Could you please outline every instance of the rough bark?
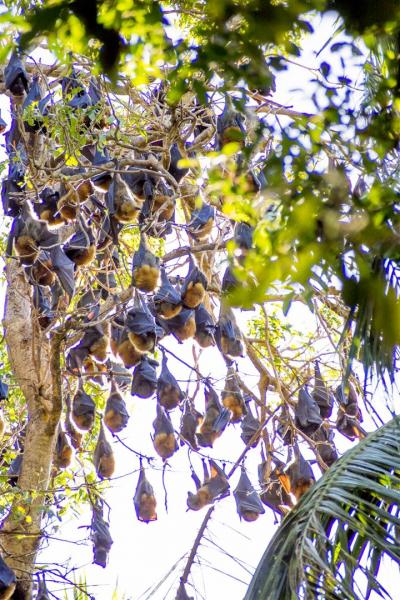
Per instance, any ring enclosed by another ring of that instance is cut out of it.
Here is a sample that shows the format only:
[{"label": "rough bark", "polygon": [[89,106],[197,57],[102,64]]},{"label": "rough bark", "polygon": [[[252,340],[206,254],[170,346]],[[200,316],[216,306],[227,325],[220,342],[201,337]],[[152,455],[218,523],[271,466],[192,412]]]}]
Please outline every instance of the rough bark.
[{"label": "rough bark", "polygon": [[59,358],[60,339],[55,337],[50,341],[39,328],[31,302],[31,288],[25,278],[22,268],[14,261],[10,261],[7,266],[7,289],[4,320],[5,338],[12,372],[26,400],[28,413],[22,467],[15,499],[0,531],[0,546],[7,564],[16,571],[19,587],[27,599],[31,597],[31,587],[32,575],[41,537],[41,525],[51,468],[57,428],[61,413],[61,400]]}]

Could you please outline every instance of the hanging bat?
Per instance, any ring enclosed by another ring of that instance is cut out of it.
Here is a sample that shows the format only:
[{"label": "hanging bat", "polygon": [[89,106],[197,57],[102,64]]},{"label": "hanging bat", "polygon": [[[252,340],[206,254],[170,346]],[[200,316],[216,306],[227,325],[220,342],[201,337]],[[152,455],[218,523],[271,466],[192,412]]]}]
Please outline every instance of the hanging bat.
[{"label": "hanging bat", "polygon": [[138,251],[134,255],[132,261],[132,285],[136,287],[143,292],[149,293],[154,291],[158,285],[160,274],[160,259],[153,254],[148,246],[147,237],[144,233],[141,233],[140,238],[140,243]]},{"label": "hanging bat", "polygon": [[244,222],[237,222],[235,226],[234,233],[234,240],[237,246],[244,252],[252,248],[253,240],[253,228],[248,224]]},{"label": "hanging bat", "polygon": [[150,398],[155,392],[157,388],[157,376],[156,367],[158,366],[158,362],[144,355],[139,363],[136,367],[133,374],[131,393],[132,396],[136,395],[141,398]]},{"label": "hanging bat", "polygon": [[93,457],[95,469],[97,474],[100,479],[111,478],[115,469],[115,457],[111,446],[106,437],[103,425],[100,423],[100,430]]},{"label": "hanging bat", "polygon": [[240,478],[236,488],[233,493],[234,499],[235,497],[237,511],[240,518],[247,522],[252,522],[258,519],[259,515],[266,513],[260,498],[253,486],[243,466],[242,466]]},{"label": "hanging bat", "polygon": [[162,266],[160,270],[161,278],[161,285],[154,296],[154,303],[156,314],[163,319],[170,319],[177,316],[182,311],[181,297],[179,293],[170,282],[165,270]]},{"label": "hanging bat", "polygon": [[208,312],[203,303],[201,303],[195,311],[195,320],[196,332],[194,338],[196,340],[200,347],[205,348],[215,345],[215,333],[216,327],[212,315]]},{"label": "hanging bat", "polygon": [[111,391],[106,403],[104,418],[104,422],[107,427],[113,434],[121,432],[127,425],[129,419],[129,415],[123,398],[114,379],[111,380]]},{"label": "hanging bat", "polygon": [[164,352],[163,356],[160,375],[157,384],[157,400],[159,404],[169,411],[177,407],[183,399],[184,395],[179,386],[177,381],[168,368],[166,356]]},{"label": "hanging bat", "polygon": [[64,251],[67,257],[77,266],[89,266],[93,261],[96,254],[96,247],[93,232],[91,227],[85,223],[83,219],[79,219],[79,229],[64,246]]},{"label": "hanging bat", "polygon": [[[98,191],[105,193],[109,190],[113,178],[113,174],[109,171],[104,171],[91,178],[92,186]],[[107,149],[100,151],[96,146],[96,150],[92,162],[92,167],[100,167],[103,165],[111,162],[111,158],[108,153]]]},{"label": "hanging bat", "polygon": [[67,395],[66,402],[67,409],[66,413],[66,417],[64,425],[66,433],[69,437],[71,445],[74,449],[79,450],[81,447],[83,439],[83,434],[75,428],[71,418],[71,406],[70,397]]},{"label": "hanging bat", "polygon": [[335,390],[335,395],[339,403],[336,425],[337,430],[353,442],[356,438],[360,439],[364,438],[366,434],[359,423],[363,420],[361,411],[358,405],[358,401],[357,394],[354,387],[350,381],[347,384],[348,394],[345,393],[345,388],[343,383]]},{"label": "hanging bat", "polygon": [[323,419],[327,419],[331,416],[333,407],[333,398],[326,385],[322,378],[318,361],[315,361],[315,381],[313,393],[313,397],[319,408],[320,414]]},{"label": "hanging bat", "polygon": [[178,340],[180,343],[194,336],[196,332],[195,313],[193,310],[184,308],[180,311],[178,315],[167,320],[162,319],[158,319],[164,331],[168,333],[172,333]]},{"label": "hanging bat", "polygon": [[306,493],[315,481],[315,478],[309,462],[305,460],[299,450],[295,449],[296,457],[295,459],[286,470],[285,473],[288,476],[282,480],[282,484],[285,488],[285,482],[289,481],[289,485],[285,489],[287,493],[292,493],[295,497],[297,501]]},{"label": "hanging bat", "polygon": [[136,514],[138,520],[146,523],[157,520],[157,515],[156,508],[157,504],[153,488],[147,479],[144,468],[141,466],[139,477],[133,500]]},{"label": "hanging bat", "polygon": [[134,195],[125,181],[118,173],[115,173],[107,194],[107,202],[110,213],[119,223],[124,224],[136,223],[142,207],[142,201]]},{"label": "hanging bat", "polygon": [[268,465],[263,456],[262,462],[258,467],[259,482],[262,490],[260,496],[261,501],[275,512],[282,516],[287,512],[289,508],[293,506],[293,503],[290,496],[282,485],[279,478],[278,473],[276,469],[272,469],[268,478],[267,471]]},{"label": "hanging bat", "polygon": [[142,304],[138,303],[133,308],[129,310],[126,316],[126,324],[128,332],[128,338],[138,351],[143,352],[151,352],[154,350],[157,336],[155,320],[144,301]]},{"label": "hanging bat", "polygon": [[[62,288],[70,300],[73,296],[75,291],[75,265],[66,255],[63,249],[60,245],[57,245],[49,249],[49,252],[53,267]],[[51,289],[55,289],[54,285]]]},{"label": "hanging bat", "polygon": [[306,386],[300,388],[298,396],[298,401],[294,409],[295,415],[295,421],[296,427],[307,435],[310,435],[318,429],[322,422],[318,405],[311,395],[309,393]]},{"label": "hanging bat", "polygon": [[201,207],[192,211],[191,219],[187,227],[189,232],[196,241],[206,241],[212,231],[215,220],[215,207],[203,202]]},{"label": "hanging bat", "polygon": [[203,302],[207,286],[207,279],[203,272],[194,264],[192,256],[189,256],[189,266],[188,273],[184,279],[181,291],[181,297],[183,305],[187,308],[191,309],[195,309]]},{"label": "hanging bat", "polygon": [[4,133],[5,129],[7,128],[7,124],[5,120],[1,117],[1,110],[0,113],[0,134]]},{"label": "hanging bat", "polygon": [[229,410],[231,414],[230,419],[232,423],[236,423],[240,421],[245,413],[246,409],[243,397],[235,375],[232,369],[228,369],[228,373],[225,382],[225,386],[221,397],[223,406]]},{"label": "hanging bat", "polygon": [[124,365],[128,369],[138,364],[141,360],[144,354],[138,350],[131,342],[128,335],[128,329],[124,328],[123,330],[118,329],[118,340],[119,341],[115,342],[116,337],[115,328],[113,333],[114,345],[117,344],[115,352],[122,361]]},{"label": "hanging bat", "polygon": [[234,314],[230,307],[221,299],[219,319],[216,329],[216,340],[217,346],[221,353],[229,358],[240,357],[244,357],[244,350],[241,333],[236,321]]},{"label": "hanging bat", "polygon": [[[40,115],[38,106],[39,102],[42,98],[42,92],[38,76],[34,76],[29,91],[22,105],[22,111],[23,115],[24,127],[25,131],[30,133],[34,133],[38,132],[41,128],[43,122],[39,115]],[[33,104],[33,115],[29,115],[29,121],[24,117],[26,117],[25,110],[29,108]]]},{"label": "hanging bat", "polygon": [[82,83],[79,79],[77,72],[74,69],[69,77],[64,77],[61,82],[62,90],[62,94],[64,99],[70,98],[67,105],[74,109],[86,109],[91,106],[91,99]]},{"label": "hanging bat", "polygon": [[49,226],[57,226],[65,223],[64,219],[59,212],[58,207],[58,202],[60,198],[59,192],[55,191],[48,187],[46,187],[39,193],[40,203],[34,203],[33,206],[35,212],[40,219],[46,221]]},{"label": "hanging bat", "polygon": [[30,281],[37,285],[42,286],[51,286],[55,283],[56,276],[51,258],[49,253],[41,250],[38,257],[31,267],[26,267],[27,274]]},{"label": "hanging bat", "polygon": [[198,488],[196,493],[188,492],[187,505],[190,510],[196,511],[201,509],[205,506],[212,503],[216,500],[228,496],[230,487],[224,471],[220,468],[214,460],[210,459],[209,462],[210,472],[208,472],[205,462],[203,460],[204,477],[203,484]]},{"label": "hanging bat", "polygon": [[0,600],[8,600],[14,597],[15,598],[14,592],[16,587],[16,577],[15,573],[5,562],[0,555]]},{"label": "hanging bat", "polygon": [[172,423],[165,409],[157,403],[157,416],[153,423],[154,430],[153,445],[158,455],[165,461],[173,455],[178,449],[178,445],[176,440]]},{"label": "hanging bat", "polygon": [[167,185],[163,179],[159,179],[154,188],[153,197],[153,201],[151,205],[150,212],[151,214],[158,215],[158,221],[169,221],[173,219],[175,211],[175,200],[173,196],[173,191]]},{"label": "hanging bat", "polygon": [[189,444],[192,449],[196,451],[199,450],[197,442],[196,434],[197,430],[203,419],[203,415],[197,411],[193,405],[187,400],[185,403],[184,411],[181,417],[180,426],[180,435],[183,440],[181,440],[181,445],[184,445],[183,439]]},{"label": "hanging bat", "polygon": [[238,287],[238,281],[235,276],[231,267],[232,266],[228,266],[225,271],[222,280],[221,286],[221,290],[223,294],[226,294],[232,291]]},{"label": "hanging bat", "polygon": [[310,437],[315,442],[317,447],[316,450],[325,464],[329,467],[337,460],[338,456],[336,448],[334,442],[334,434],[331,428],[327,427],[323,425],[316,430]]},{"label": "hanging bat", "polygon": [[205,385],[205,414],[197,435],[198,442],[201,447],[212,447],[216,439],[220,437],[222,433],[229,421],[230,417],[230,411],[222,407],[219,401],[218,396],[214,389],[208,384]]},{"label": "hanging bat", "polygon": [[121,392],[126,392],[131,389],[132,380],[132,376],[129,370],[123,366],[118,363],[110,361],[108,365],[111,371],[111,374]]},{"label": "hanging bat", "polygon": [[97,283],[100,288],[100,296],[102,300],[106,300],[110,295],[115,294],[118,286],[114,271],[108,270],[102,271],[97,271]]},{"label": "hanging bat", "polygon": [[7,400],[8,398],[9,390],[9,386],[5,382],[0,379],[0,401],[3,400]]},{"label": "hanging bat", "polygon": [[75,424],[81,429],[88,432],[93,426],[95,417],[96,406],[93,400],[84,390],[80,381],[80,386],[73,399],[72,406],[72,417]]},{"label": "hanging bat", "polygon": [[109,340],[108,323],[105,322],[100,324],[95,325],[84,330],[84,334],[78,345],[73,348],[75,355],[79,357],[82,362],[90,354],[97,362],[105,362],[108,356]]},{"label": "hanging bat", "polygon": [[11,462],[8,469],[7,473],[8,479],[8,483],[13,487],[17,486],[18,479],[21,472],[22,463],[23,459],[23,453],[19,453]]},{"label": "hanging bat", "polygon": [[246,118],[234,108],[232,100],[229,95],[225,95],[225,105],[222,113],[217,118],[216,147],[217,150],[221,150],[223,146],[229,143],[236,142],[243,146],[245,141],[246,133],[243,123]]},{"label": "hanging bat", "polygon": [[178,184],[189,171],[189,168],[184,168],[178,167],[178,163],[183,158],[176,143],[174,143],[170,148],[170,163],[168,168],[168,172],[174,177]]},{"label": "hanging bat", "polygon": [[57,204],[58,212],[65,221],[72,221],[76,219],[80,210],[80,204],[86,202],[93,192],[94,190],[93,186],[90,180],[87,179],[82,181],[75,187],[68,182],[64,182],[60,188],[59,197]]},{"label": "hanging bat", "polygon": [[7,250],[7,254],[11,255],[12,243],[20,260],[23,265],[32,265],[38,257],[41,248],[49,248],[58,243],[58,236],[48,230],[47,224],[34,218],[29,203],[26,201],[21,207],[21,213],[13,220],[8,240]]},{"label": "hanging bat", "polygon": [[13,52],[9,62],[4,71],[4,79],[5,89],[10,91],[13,96],[23,96],[25,92],[28,92],[28,80],[26,71],[20,58],[16,52]]},{"label": "hanging bat", "polygon": [[94,506],[92,514],[91,529],[90,536],[93,543],[93,563],[105,568],[107,564],[108,554],[113,543],[109,530],[109,526],[103,518],[102,509],[98,506]]},{"label": "hanging bat", "polygon": [[37,311],[38,317],[38,322],[41,328],[45,329],[50,326],[53,321],[55,317],[54,311],[52,310],[48,299],[42,287],[35,285],[33,287],[33,305]]},{"label": "hanging bat", "polygon": [[[252,413],[249,402],[246,402],[246,413],[243,418],[241,422],[241,439],[247,447],[253,437],[259,430],[261,425],[259,421]],[[259,442],[260,436],[258,436],[252,443],[250,446],[251,448],[255,448]]]},{"label": "hanging bat", "polygon": [[56,444],[55,451],[54,463],[57,469],[64,469],[70,466],[73,454],[73,450],[65,431],[59,428]]}]

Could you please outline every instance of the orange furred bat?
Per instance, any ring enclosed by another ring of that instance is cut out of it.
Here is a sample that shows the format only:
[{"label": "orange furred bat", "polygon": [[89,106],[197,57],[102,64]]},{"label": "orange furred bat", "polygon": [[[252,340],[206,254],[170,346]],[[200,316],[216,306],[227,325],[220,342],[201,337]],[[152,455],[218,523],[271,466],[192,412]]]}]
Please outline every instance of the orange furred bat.
[{"label": "orange furred bat", "polygon": [[141,465],[140,473],[134,497],[134,505],[136,514],[139,521],[148,522],[157,520],[157,515],[156,508],[157,504],[153,488],[147,479],[144,468]]},{"label": "orange furred bat", "polygon": [[153,444],[157,453],[164,461],[171,457],[178,449],[177,441],[174,433],[174,429],[170,419],[164,408],[157,403],[157,416],[153,423],[154,431]]},{"label": "orange furred bat", "polygon": [[102,479],[112,477],[115,469],[115,457],[110,443],[107,441],[103,425],[100,424],[99,436],[97,442],[94,452],[94,465],[98,476]]},{"label": "orange furred bat", "polygon": [[188,492],[187,505],[189,509],[196,511],[201,509],[205,506],[214,502],[217,498],[221,498],[229,495],[229,484],[224,472],[217,464],[214,460],[210,459],[209,462],[210,471],[209,473],[205,461],[203,461],[204,477],[202,485],[198,488],[196,493]]}]

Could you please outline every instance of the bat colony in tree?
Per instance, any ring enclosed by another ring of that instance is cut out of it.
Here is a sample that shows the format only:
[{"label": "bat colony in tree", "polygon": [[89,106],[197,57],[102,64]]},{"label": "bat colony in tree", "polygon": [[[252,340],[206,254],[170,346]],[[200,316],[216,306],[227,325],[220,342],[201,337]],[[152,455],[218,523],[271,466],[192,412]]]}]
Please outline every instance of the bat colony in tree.
[{"label": "bat colony in tree", "polygon": [[[212,104],[202,105],[193,95],[175,107],[168,106],[166,84],[154,85],[144,92],[131,91],[137,103],[129,108],[139,120],[140,130],[128,113],[123,145],[112,141],[122,125],[104,81],[88,76],[85,68],[73,68],[61,79],[46,77],[39,67],[31,79],[21,58],[14,53],[5,71],[5,85],[11,98],[12,124],[5,137],[10,169],[1,189],[4,214],[12,219],[6,254],[19,262],[32,288],[33,312],[47,335],[63,320],[68,326],[65,343],[64,384],[64,419],[60,422],[54,460],[54,472],[69,467],[74,451],[79,451],[96,420],[97,405],[84,386],[87,380],[110,390],[92,458],[99,479],[112,477],[116,463],[109,439],[126,428],[129,416],[123,395],[129,393],[145,400],[155,396],[153,434],[154,451],[166,462],[184,445],[194,452],[211,447],[231,423],[240,423],[242,440],[248,450],[264,444],[257,492],[240,460],[241,475],[234,493],[239,517],[251,523],[265,512],[264,505],[283,516],[315,481],[313,471],[300,452],[298,436],[306,435],[323,470],[337,459],[330,419],[335,403],[338,407],[336,429],[351,440],[364,436],[355,386],[350,381],[332,393],[323,379],[318,362],[305,384],[293,392],[293,400],[274,413],[267,426],[289,450],[286,464],[275,453],[274,445],[265,443],[267,427],[255,395],[246,393],[236,360],[245,355],[245,342],[227,296],[238,284],[234,271],[235,261],[242,262],[251,249],[253,229],[248,223],[231,221],[222,213],[222,204],[206,202],[199,187],[195,170],[178,161],[237,142],[237,174],[246,173],[246,186],[255,198],[268,186],[260,167],[255,170],[243,152],[246,146],[246,118],[227,93],[223,111],[216,117]],[[185,394],[171,370],[165,349],[158,342],[170,335],[179,343],[192,339],[204,350],[216,344],[227,366],[226,379],[221,395],[214,389],[212,378],[199,379],[205,392],[194,399]],[[229,478],[220,465],[210,459],[202,480],[192,471],[197,491],[188,493],[187,508],[196,511],[230,494]],[[91,530],[95,563],[105,568],[112,541],[100,498],[95,498]],[[133,502],[138,520],[148,523],[157,519],[156,498],[142,463]],[[63,111],[78,138],[86,143],[71,151],[67,132],[55,134],[54,124]],[[220,281],[215,256],[232,236],[236,250]],[[172,240],[185,240],[188,245],[163,257],[155,256],[153,239]],[[9,598],[15,586],[15,576],[2,560],[0,567],[0,598]],[[131,286],[122,279],[126,262],[125,232],[137,233],[138,249],[128,258],[131,269]],[[20,452],[9,468],[10,485],[17,484],[23,453],[23,437]],[[177,597],[187,597],[183,582]],[[1,397],[7,397],[7,388],[2,384]],[[179,263],[181,275],[172,275]],[[181,415],[178,433],[176,415]],[[78,160],[71,167],[71,156]]]}]

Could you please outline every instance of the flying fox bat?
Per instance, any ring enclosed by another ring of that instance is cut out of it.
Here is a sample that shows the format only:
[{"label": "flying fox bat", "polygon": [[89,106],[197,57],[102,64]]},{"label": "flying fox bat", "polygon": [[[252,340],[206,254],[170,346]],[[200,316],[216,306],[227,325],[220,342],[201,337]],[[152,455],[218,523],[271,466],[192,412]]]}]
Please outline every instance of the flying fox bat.
[{"label": "flying fox bat", "polygon": [[169,279],[163,266],[160,270],[161,276],[161,285],[154,296],[154,303],[156,314],[163,319],[170,319],[177,316],[182,311],[181,297],[180,293],[176,290],[169,280]]},{"label": "flying fox bat", "polygon": [[157,399],[161,406],[162,406],[169,411],[177,407],[183,399],[184,395],[179,386],[177,381],[168,368],[166,356],[164,352],[163,356],[160,375],[157,384]]},{"label": "flying fox bat", "polygon": [[144,398],[149,398],[153,395],[157,388],[157,378],[156,367],[158,366],[158,362],[144,355],[141,360],[135,368],[133,375],[132,383],[131,394]]},{"label": "flying fox bat", "polygon": [[181,441],[181,445],[184,444],[183,440],[187,442],[194,451],[199,449],[197,442],[196,433],[199,426],[203,419],[203,415],[197,411],[193,405],[187,400],[185,403],[184,411],[181,417],[180,426],[180,434],[183,439]]},{"label": "flying fox bat", "polygon": [[138,520],[146,523],[157,520],[157,515],[156,508],[157,504],[153,488],[147,479],[144,468],[141,466],[139,477],[134,497],[134,504],[135,510]]},{"label": "flying fox bat", "polygon": [[165,461],[173,455],[178,449],[178,445],[176,440],[172,423],[167,413],[163,407],[157,403],[157,416],[153,423],[154,430],[153,445],[158,455]]},{"label": "flying fox bat", "polygon": [[[241,438],[247,447],[253,437],[259,429],[261,425],[259,421],[252,413],[249,402],[246,402],[246,413],[243,418],[241,422]],[[255,448],[259,441],[259,435],[252,443],[250,447]]]},{"label": "flying fox bat", "polygon": [[205,385],[205,414],[197,435],[198,442],[201,447],[213,447],[213,444],[217,438],[221,436],[222,433],[229,421],[230,417],[230,411],[221,406],[218,396],[214,389],[208,384]]},{"label": "flying fox bat", "polygon": [[103,514],[101,507],[94,505],[92,514],[91,529],[90,535],[93,545],[93,563],[105,568],[107,564],[109,552],[113,543],[109,530],[109,525],[104,521]]},{"label": "flying fox bat", "polygon": [[203,303],[201,303],[195,311],[195,320],[196,332],[194,338],[197,342],[202,348],[207,348],[215,345],[215,332],[216,328],[214,320],[211,314],[208,312]]},{"label": "flying fox bat", "polygon": [[86,266],[92,263],[96,254],[96,246],[92,228],[83,221],[83,219],[79,219],[79,229],[72,237],[64,247],[64,251],[67,257],[77,266]]},{"label": "flying fox bat", "polygon": [[240,518],[247,522],[252,522],[258,519],[259,515],[266,513],[260,498],[253,486],[243,466],[241,470],[241,475],[236,488],[233,493],[236,503],[237,512]]},{"label": "flying fox bat", "polygon": [[195,315],[195,311],[184,308],[176,316],[167,320],[162,319],[158,319],[163,329],[167,333],[172,333],[177,338],[180,343],[194,336],[196,332]]},{"label": "flying fox bat", "polygon": [[111,380],[111,391],[106,403],[104,418],[104,422],[107,427],[113,434],[121,432],[127,425],[129,417],[125,402],[114,379]]},{"label": "flying fox bat", "polygon": [[60,198],[59,192],[55,191],[48,187],[46,187],[39,193],[40,203],[34,203],[33,206],[35,212],[40,219],[46,221],[49,226],[56,226],[64,224],[65,220],[58,211],[58,202]]},{"label": "flying fox bat", "polygon": [[150,352],[154,350],[157,337],[157,330],[154,318],[145,302],[139,300],[138,296],[136,296],[134,306],[127,312],[126,319],[126,326],[128,330],[128,336],[130,341],[139,352]]},{"label": "flying fox bat", "polygon": [[246,251],[252,248],[253,240],[253,228],[248,224],[244,222],[237,222],[235,226],[234,233],[234,240],[236,244],[241,250]]},{"label": "flying fox bat", "polygon": [[185,278],[182,286],[181,293],[182,302],[185,307],[191,309],[197,308],[203,301],[205,296],[205,292],[207,288],[207,279],[203,272],[195,265],[191,256],[189,258],[189,266],[188,273]]},{"label": "flying fox bat", "polygon": [[91,429],[94,423],[96,407],[94,400],[84,391],[81,382],[78,390],[73,399],[72,406],[72,417],[76,425],[82,430],[87,431]]},{"label": "flying fox bat", "polygon": [[319,408],[320,414],[323,419],[327,419],[331,416],[334,402],[332,395],[329,391],[321,375],[320,369],[318,361],[315,361],[315,380],[314,389],[312,395]]},{"label": "flying fox bat", "polygon": [[188,232],[198,241],[205,241],[209,236],[212,230],[215,220],[215,207],[214,207],[204,201],[202,205],[199,209],[192,210],[191,219],[188,225]]},{"label": "flying fox bat", "polygon": [[233,312],[229,306],[221,299],[219,319],[216,330],[216,339],[217,345],[221,353],[229,358],[244,356],[244,349],[242,341],[242,336]]},{"label": "flying fox bat", "polygon": [[56,444],[54,461],[56,467],[60,469],[64,469],[70,466],[73,454],[73,450],[65,431],[60,428],[58,432]]},{"label": "flying fox bat", "polygon": [[38,257],[41,248],[46,249],[53,247],[59,243],[57,234],[50,232],[45,222],[35,219],[31,211],[30,205],[25,201],[20,210],[20,214],[14,218],[10,231],[7,248],[7,254],[11,255],[12,243],[20,260],[23,265],[32,265]]},{"label": "flying fox bat", "polygon": [[225,105],[222,113],[217,118],[216,149],[221,150],[227,143],[237,142],[243,147],[245,141],[246,131],[243,123],[245,119],[243,115],[234,108],[232,100],[229,95],[225,95]]},{"label": "flying fox bat", "polygon": [[5,562],[0,555],[0,597],[2,600],[6,600],[10,599],[14,597],[14,593],[16,586],[16,577],[15,573]]},{"label": "flying fox bat", "polygon": [[234,423],[239,422],[242,418],[246,411],[244,400],[235,375],[232,369],[228,369],[228,373],[225,382],[225,386],[221,397],[223,406],[229,410],[231,414],[231,422]]},{"label": "flying fox bat", "polygon": [[148,246],[147,237],[144,233],[141,232],[139,249],[134,255],[132,261],[132,285],[136,286],[139,290],[146,293],[153,292],[159,284],[160,271],[159,265],[161,260],[153,254]]},{"label": "flying fox bat", "polygon": [[98,438],[94,452],[94,464],[98,477],[102,479],[112,477],[115,469],[115,457],[111,446],[106,437],[103,425],[101,424]]},{"label": "flying fox bat", "polygon": [[335,395],[339,403],[336,425],[337,430],[343,435],[352,441],[357,438],[362,439],[366,435],[360,424],[363,420],[361,411],[358,405],[358,400],[356,391],[352,383],[348,382],[347,386],[348,390],[346,390],[344,384],[339,385],[335,392]]},{"label": "flying fox bat", "polygon": [[334,442],[334,434],[332,430],[328,427],[323,425],[316,430],[311,436],[311,438],[316,444],[316,451],[327,466],[330,466],[337,460],[338,456]]},{"label": "flying fox bat", "polygon": [[295,407],[295,426],[307,435],[310,435],[318,429],[322,422],[318,405],[308,391],[306,385],[300,388],[298,396],[298,401]]},{"label": "flying fox bat", "polygon": [[[38,104],[42,97],[42,92],[38,76],[35,76],[32,81],[29,91],[23,103],[22,107],[25,131],[31,133],[36,133],[41,129],[43,121],[41,117]],[[26,115],[24,111],[30,107],[33,104],[34,115],[29,115],[29,121],[25,117]]]},{"label": "flying fox bat", "polygon": [[197,490],[195,494],[188,492],[187,505],[190,510],[198,511],[208,504],[212,504],[215,500],[229,495],[229,484],[224,472],[217,464],[214,460],[210,459],[209,464],[210,471],[208,472],[205,461],[203,461],[204,477],[202,485]]},{"label": "flying fox bat", "polygon": [[25,92],[28,92],[28,80],[26,71],[20,58],[16,52],[13,52],[10,58],[10,60],[4,71],[4,82],[6,90],[10,91],[13,96],[23,96]]}]

